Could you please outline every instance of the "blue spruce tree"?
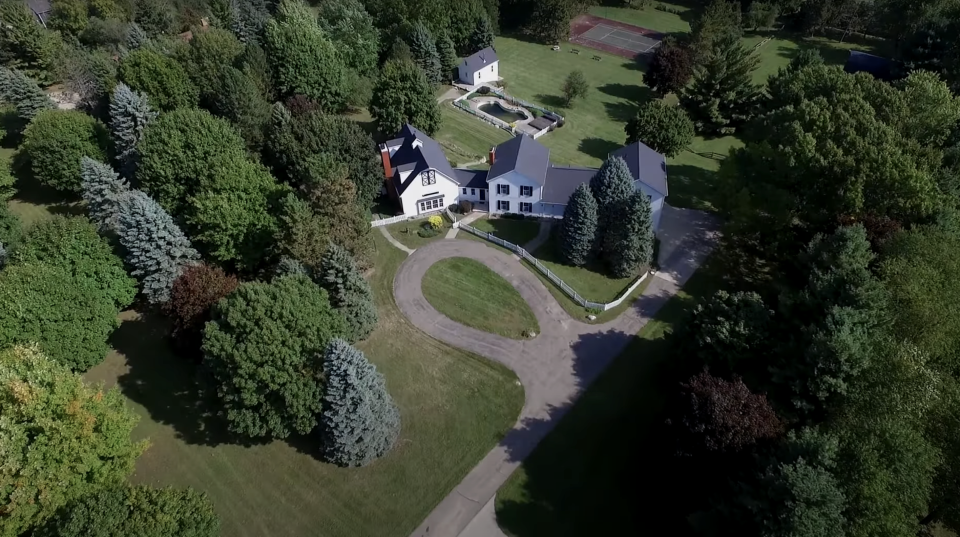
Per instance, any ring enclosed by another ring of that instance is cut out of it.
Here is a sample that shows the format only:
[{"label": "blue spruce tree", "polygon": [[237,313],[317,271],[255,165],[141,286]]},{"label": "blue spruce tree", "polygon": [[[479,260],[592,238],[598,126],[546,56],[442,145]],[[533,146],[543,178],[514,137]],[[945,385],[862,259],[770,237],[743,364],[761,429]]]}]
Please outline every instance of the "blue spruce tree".
[{"label": "blue spruce tree", "polygon": [[120,208],[119,205],[122,198],[130,189],[127,181],[119,176],[110,166],[87,157],[83,157],[81,164],[81,181],[82,197],[86,202],[90,218],[98,227],[101,232],[115,232]]},{"label": "blue spruce tree", "polygon": [[5,102],[11,104],[15,107],[18,115],[24,122],[28,122],[41,110],[54,108],[54,104],[34,80],[18,70],[1,67],[0,72],[0,102]]},{"label": "blue spruce tree", "polygon": [[132,177],[135,166],[136,145],[142,140],[145,130],[149,123],[157,117],[158,113],[151,108],[145,95],[134,91],[127,85],[121,83],[116,86],[111,99],[110,108],[110,126],[116,150],[116,157],[125,176]]},{"label": "blue spruce tree", "polygon": [[329,462],[342,466],[364,466],[388,452],[396,442],[400,429],[400,418],[399,411],[386,389],[384,378],[359,350],[352,347],[347,341],[337,338],[328,345],[324,358],[324,373],[326,381],[321,422],[324,458]]},{"label": "blue spruce tree", "polygon": [[582,266],[587,262],[593,250],[596,234],[598,214],[597,203],[587,184],[580,184],[571,196],[565,208],[560,230],[560,247],[562,256],[567,263],[576,266]]},{"label": "blue spruce tree", "polygon": [[151,304],[161,304],[168,301],[173,282],[186,266],[193,264],[199,259],[198,253],[193,249],[189,240],[182,232],[170,216],[158,203],[141,191],[131,190],[123,196],[117,221],[117,230],[120,242],[126,251],[126,261],[134,270],[130,273],[141,280],[143,293]]},{"label": "blue spruce tree", "polygon": [[127,49],[131,50],[135,50],[144,46],[150,41],[149,35],[136,23],[132,22],[129,27],[127,34],[126,45]]},{"label": "blue spruce tree", "polygon": [[321,266],[316,278],[318,284],[329,292],[331,305],[343,315],[347,322],[349,339],[353,342],[365,339],[375,328],[378,318],[370,286],[362,276],[350,254],[346,249],[336,245],[330,245],[321,261]]},{"label": "blue spruce tree", "polygon": [[441,59],[436,47],[436,42],[428,29],[420,22],[416,22],[413,27],[408,38],[408,42],[414,62],[421,68],[426,75],[428,80],[433,84],[437,84],[442,80],[441,73],[442,66]]},{"label": "blue spruce tree", "polygon": [[[612,157],[603,163],[597,174],[590,180],[590,188],[597,203],[598,215],[596,249],[602,251],[604,244],[604,238],[622,215],[622,206],[636,190],[626,161],[619,157]],[[607,250],[601,252],[604,257],[608,254]]]},{"label": "blue spruce tree", "polygon": [[619,209],[615,227],[611,226],[604,236],[603,252],[611,272],[615,277],[622,278],[634,276],[649,268],[652,258],[654,240],[650,202],[646,194],[637,191],[618,207]]}]

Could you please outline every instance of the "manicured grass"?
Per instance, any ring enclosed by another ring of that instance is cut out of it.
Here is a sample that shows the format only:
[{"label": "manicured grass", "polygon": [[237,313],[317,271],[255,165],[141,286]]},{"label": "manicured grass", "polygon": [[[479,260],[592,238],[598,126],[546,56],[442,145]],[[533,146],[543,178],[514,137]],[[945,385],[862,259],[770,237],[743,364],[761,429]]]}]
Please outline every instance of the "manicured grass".
[{"label": "manicured grass", "polygon": [[589,11],[594,16],[615,20],[634,25],[666,34],[677,33],[690,33],[690,22],[695,15],[695,11],[685,6],[661,2],[661,3],[679,11],[679,14],[669,13],[655,9],[655,3],[642,9],[623,8],[600,6],[592,6]]},{"label": "manicured grass", "polygon": [[443,148],[447,158],[459,166],[487,158],[491,148],[511,138],[510,133],[486,123],[467,113],[456,109],[448,100],[440,105],[442,117],[442,124],[440,130],[433,136]]},{"label": "manicured grass", "polygon": [[551,236],[542,246],[531,253],[562,280],[578,292],[581,296],[590,301],[604,303],[614,300],[635,280],[636,276],[625,278],[613,278],[607,274],[604,267],[597,261],[593,261],[582,267],[571,266],[563,263],[559,247],[559,237],[556,227]]},{"label": "manicured grass", "polygon": [[[472,227],[485,232],[490,233],[499,238],[508,242],[522,246],[535,238],[539,232],[540,224],[538,221],[530,220],[517,220],[502,218],[495,218],[483,217],[469,224]],[[482,240],[484,240],[474,235],[464,232],[463,234]]]},{"label": "manicured grass", "polygon": [[[17,192],[15,196],[7,202],[11,212],[19,217],[25,228],[54,214],[72,215],[85,214],[82,204],[79,200],[65,201],[63,194],[47,188],[34,181],[21,180],[15,185]],[[0,147],[0,159],[10,162],[15,154],[15,149]]]},{"label": "manicured grass", "polygon": [[402,412],[402,431],[396,447],[384,458],[362,469],[339,468],[318,461],[315,436],[248,446],[220,443],[219,429],[196,385],[197,367],[172,354],[167,344],[165,322],[157,317],[127,312],[111,343],[118,350],[86,375],[89,380],[117,383],[142,418],[135,432],[136,438],[149,438],[152,446],[139,460],[132,481],[160,486],[190,486],[208,493],[223,521],[223,536],[304,535],[347,536],[368,535],[406,537],[436,505],[497,442],[513,424],[523,403],[523,392],[514,375],[504,367],[440,343],[414,328],[398,311],[392,296],[394,274],[405,255],[374,233],[377,255],[372,282],[381,322],[369,339],[358,345],[385,376],[388,389]]},{"label": "manicured grass", "polygon": [[496,499],[497,521],[507,534],[516,537],[570,537],[586,535],[684,535],[683,506],[675,504],[676,496],[665,492],[697,485],[689,482],[676,483],[676,474],[671,472],[672,446],[664,446],[661,410],[668,387],[660,381],[659,371],[669,363],[672,343],[668,335],[693,304],[695,299],[711,293],[720,283],[717,275],[707,263],[686,285],[640,332],[627,348],[591,386],[497,493]]},{"label": "manicured grass", "polygon": [[437,235],[430,237],[421,237],[418,232],[427,221],[423,218],[399,222],[386,226],[387,232],[400,242],[409,248],[416,249],[436,240],[443,240],[447,232],[451,227],[451,223],[444,217],[442,217],[443,225],[438,231]]},{"label": "manicured grass", "polygon": [[484,331],[515,339],[523,339],[525,331],[540,332],[538,322],[527,303],[510,283],[478,261],[459,256],[438,261],[426,271],[422,285],[424,297],[442,314],[459,323]]}]

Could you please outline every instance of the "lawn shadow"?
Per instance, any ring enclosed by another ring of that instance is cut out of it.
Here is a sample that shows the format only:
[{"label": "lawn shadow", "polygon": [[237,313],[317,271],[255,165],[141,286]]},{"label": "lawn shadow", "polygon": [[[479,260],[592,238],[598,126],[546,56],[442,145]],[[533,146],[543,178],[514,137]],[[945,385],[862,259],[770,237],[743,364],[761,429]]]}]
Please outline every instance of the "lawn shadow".
[{"label": "lawn shadow", "polygon": [[669,195],[666,202],[675,208],[686,208],[707,211],[717,211],[717,172],[696,166],[675,164],[669,166]]},{"label": "lawn shadow", "polygon": [[43,185],[30,174],[29,165],[21,154],[16,153],[11,164],[11,170],[16,178],[15,186],[16,192],[12,199],[32,205],[45,207],[50,213],[71,216],[82,215],[86,213],[80,199],[76,194],[64,192]]},{"label": "lawn shadow", "polygon": [[533,101],[542,105],[545,107],[555,109],[565,109],[567,104],[565,99],[561,96],[548,94],[536,94]]},{"label": "lawn shadow", "polygon": [[629,102],[617,101],[619,102],[604,102],[603,104],[609,119],[617,122],[626,123],[635,118],[639,108],[639,103],[627,101]]},{"label": "lawn shadow", "polygon": [[597,87],[597,90],[604,94],[627,100],[634,103],[641,104],[651,100],[654,96],[653,91],[648,87],[636,84],[609,83]]},{"label": "lawn shadow", "polygon": [[623,144],[599,138],[585,138],[579,143],[578,150],[592,157],[597,158],[602,160],[606,160],[611,152],[621,148]]},{"label": "lawn shadow", "polygon": [[224,443],[234,443],[224,423],[217,413],[218,403],[212,390],[203,388],[210,383],[198,379],[198,367],[192,362],[175,354],[167,341],[168,321],[155,313],[144,313],[135,318],[124,321],[111,337],[111,346],[126,359],[128,370],[117,379],[118,386],[125,396],[144,407],[153,421],[173,427],[178,437],[188,444],[214,446]]}]

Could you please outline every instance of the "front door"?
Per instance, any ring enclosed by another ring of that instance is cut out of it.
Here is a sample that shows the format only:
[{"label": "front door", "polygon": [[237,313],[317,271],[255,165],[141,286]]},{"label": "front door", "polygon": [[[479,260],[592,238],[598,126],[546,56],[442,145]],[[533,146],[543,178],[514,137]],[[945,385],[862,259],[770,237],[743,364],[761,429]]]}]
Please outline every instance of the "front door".
[{"label": "front door", "polygon": [[480,189],[479,192],[479,197],[480,201],[485,201],[486,197],[486,189]]}]

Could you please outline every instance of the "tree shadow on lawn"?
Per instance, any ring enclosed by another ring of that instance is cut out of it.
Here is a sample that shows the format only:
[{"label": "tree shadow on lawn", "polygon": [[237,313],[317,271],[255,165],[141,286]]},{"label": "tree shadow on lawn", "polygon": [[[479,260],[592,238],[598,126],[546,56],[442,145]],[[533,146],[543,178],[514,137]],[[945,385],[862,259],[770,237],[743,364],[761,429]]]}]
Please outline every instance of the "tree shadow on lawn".
[{"label": "tree shadow on lawn", "polygon": [[641,104],[654,98],[653,92],[649,87],[636,84],[609,83],[596,87],[598,91],[604,94],[627,100],[633,103]]},{"label": "tree shadow on lawn", "polygon": [[153,421],[173,427],[178,437],[188,444],[214,446],[224,443],[237,443],[227,430],[226,425],[217,413],[218,403],[213,390],[203,388],[210,383],[198,378],[198,366],[187,359],[176,355],[171,348],[167,339],[168,321],[156,313],[143,313],[138,318],[124,321],[111,337],[111,346],[125,357],[129,370],[118,378],[118,386],[127,397],[145,408]]},{"label": "tree shadow on lawn", "polygon": [[603,104],[609,119],[616,122],[626,123],[635,118],[639,108],[639,103],[633,102],[621,102],[604,102]]},{"label": "tree shadow on lawn", "polygon": [[533,101],[547,108],[556,110],[558,109],[565,110],[567,104],[565,99],[561,96],[549,94],[536,94]]},{"label": "tree shadow on lawn", "polygon": [[621,148],[623,144],[599,138],[586,138],[581,140],[579,145],[578,150],[592,157],[602,160],[606,160],[611,152]]},{"label": "tree shadow on lawn", "polygon": [[669,179],[669,195],[666,200],[672,207],[693,209],[705,211],[713,211],[717,210],[716,202],[718,193],[717,188],[718,173],[714,171],[691,165],[668,165]]},{"label": "tree shadow on lawn", "polygon": [[45,207],[50,213],[68,216],[76,216],[86,214],[81,201],[75,194],[63,192],[43,185],[30,174],[29,165],[20,153],[16,153],[11,164],[11,170],[16,178],[15,186],[16,192],[12,199],[28,204]]}]

